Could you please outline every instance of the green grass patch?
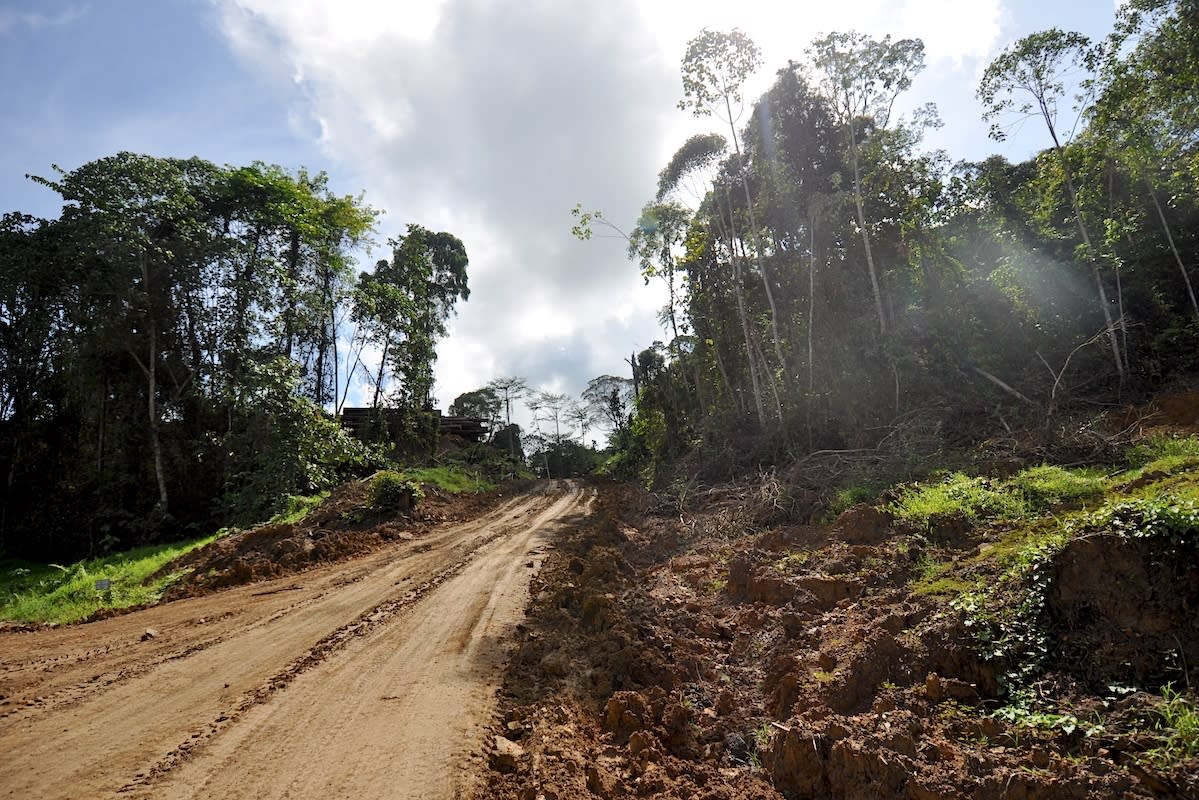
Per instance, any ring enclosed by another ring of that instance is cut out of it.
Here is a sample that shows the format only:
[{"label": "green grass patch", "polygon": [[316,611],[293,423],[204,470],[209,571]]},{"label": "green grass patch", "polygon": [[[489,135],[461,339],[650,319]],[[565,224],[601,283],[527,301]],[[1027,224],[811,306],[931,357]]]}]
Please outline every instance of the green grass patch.
[{"label": "green grass patch", "polygon": [[955,597],[974,588],[975,584],[959,576],[953,574],[921,579],[912,585],[912,593],[932,597]]},{"label": "green grass patch", "polygon": [[[0,619],[18,622],[72,623],[86,619],[101,609],[117,609],[157,602],[168,587],[184,573],[171,573],[147,580],[175,558],[215,540],[228,531],[224,530],[203,538],[167,544],[148,546],[64,566],[53,564],[39,564],[12,560],[0,562]],[[97,588],[97,581],[109,580],[109,589]]]},{"label": "green grass patch", "polygon": [[952,473],[939,481],[928,483],[917,483],[901,488],[899,498],[888,507],[897,520],[914,523],[927,528],[936,517],[962,516],[972,521],[999,517],[1014,519],[1023,517],[1027,511],[1027,503],[1020,494],[1007,489],[998,482],[984,477],[974,477],[959,473]]},{"label": "green grass patch", "polygon": [[824,515],[830,521],[841,513],[858,504],[875,502],[879,495],[886,487],[878,483],[863,483],[865,484],[847,486],[838,489],[830,501]]},{"label": "green grass patch", "polygon": [[1160,767],[1169,768],[1199,755],[1199,712],[1194,697],[1174,689],[1172,683],[1161,688],[1163,702],[1159,710],[1159,719],[1154,723],[1159,745],[1146,754],[1151,762]]},{"label": "green grass patch", "polygon": [[[1199,437],[1157,437],[1140,442],[1128,453],[1129,470],[1119,472],[1040,465],[1001,479],[951,473],[938,480],[897,487],[898,499],[887,508],[896,518],[934,530],[941,515],[994,523],[984,531],[980,547],[946,556],[943,551],[922,557],[914,566],[910,592],[950,599],[950,605],[961,614],[978,656],[999,666],[1000,687],[1021,724],[1062,728],[1072,722],[1068,714],[1038,706],[1028,688],[1047,660],[1051,643],[1042,618],[1057,556],[1074,537],[1098,534],[1118,535],[1130,539],[1152,539],[1164,559],[1192,559],[1199,542]],[[1199,748],[1195,735],[1194,697],[1170,696],[1168,719],[1164,711],[1160,728],[1163,760],[1177,759]]]},{"label": "green grass patch", "polygon": [[1014,491],[1022,495],[1030,511],[1041,511],[1065,502],[1088,500],[1102,495],[1108,484],[1107,476],[1100,470],[1092,468],[1070,469],[1054,465],[1042,465],[1021,471],[1002,483],[1004,489]]},{"label": "green grass patch", "polygon": [[273,524],[295,524],[301,521],[316,508],[329,496],[329,491],[311,495],[287,495],[283,509],[268,521]]},{"label": "green grass patch", "polygon": [[458,465],[448,465],[446,466],[428,467],[405,470],[405,475],[423,484],[434,486],[443,491],[453,494],[486,492],[494,488],[494,484],[477,471]]},{"label": "green grass patch", "polygon": [[[1182,468],[1199,465],[1199,436],[1172,436],[1159,434],[1147,437],[1139,441],[1128,450],[1127,459],[1130,468],[1133,473],[1165,472],[1170,473]],[[1139,474],[1128,474],[1127,478],[1139,477]]]},{"label": "green grass patch", "polygon": [[939,560],[928,556],[923,556],[915,564],[915,578],[910,587],[912,593],[926,596],[953,597],[978,588],[975,582],[952,572],[955,562]]},{"label": "green grass patch", "polygon": [[1041,465],[1023,470],[1006,479],[994,479],[982,476],[969,476],[963,473],[952,473],[935,482],[917,483],[901,488],[899,499],[887,507],[898,520],[911,522],[926,528],[938,517],[963,517],[973,522],[988,520],[1023,520],[1066,503],[1081,503],[1102,496],[1109,484],[1109,478],[1101,471],[1093,468],[1071,469],[1053,465]]}]

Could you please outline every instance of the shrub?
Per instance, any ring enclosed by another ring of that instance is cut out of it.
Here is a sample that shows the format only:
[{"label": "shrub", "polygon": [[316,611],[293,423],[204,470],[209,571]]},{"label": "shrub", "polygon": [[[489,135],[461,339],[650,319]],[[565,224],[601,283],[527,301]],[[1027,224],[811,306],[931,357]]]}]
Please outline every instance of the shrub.
[{"label": "shrub", "polygon": [[419,483],[399,472],[391,470],[379,471],[372,479],[368,488],[367,506],[372,510],[379,512],[405,512],[414,507],[424,496]]},{"label": "shrub", "polygon": [[1108,505],[1072,524],[1071,529],[1082,532],[1109,531],[1126,538],[1158,538],[1171,545],[1194,545],[1199,542],[1199,503],[1193,500],[1184,500],[1172,495],[1165,495],[1160,497],[1120,502]]},{"label": "shrub", "polygon": [[1139,441],[1129,449],[1127,456],[1129,467],[1152,467],[1159,469],[1166,470],[1192,462],[1199,458],[1199,436],[1181,437],[1156,434]]}]

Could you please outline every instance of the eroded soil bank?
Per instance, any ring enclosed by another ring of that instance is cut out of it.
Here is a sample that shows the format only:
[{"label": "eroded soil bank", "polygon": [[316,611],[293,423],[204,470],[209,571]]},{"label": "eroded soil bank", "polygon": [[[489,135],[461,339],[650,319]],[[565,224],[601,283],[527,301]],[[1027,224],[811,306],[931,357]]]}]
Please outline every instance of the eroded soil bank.
[{"label": "eroded soil bank", "polygon": [[960,577],[990,580],[986,556],[1005,532],[951,524],[916,535],[877,509],[858,506],[825,525],[797,524],[770,513],[752,487],[713,489],[678,502],[613,485],[603,490],[594,516],[560,543],[533,584],[529,615],[506,679],[490,748],[491,775],[478,797],[560,800],[588,797],[706,798],[1026,798],[1199,797],[1199,758],[1160,758],[1163,697],[1137,688],[1199,681],[1199,567],[1193,553],[1164,567],[1151,548],[1099,535],[1070,544],[1045,566],[1048,585],[1040,615],[1049,639],[1033,689],[1040,701],[1069,712],[1035,719],[1003,717],[1005,677],[1016,665],[985,654],[969,610],[953,606],[944,595],[914,590],[931,561],[960,559]]}]

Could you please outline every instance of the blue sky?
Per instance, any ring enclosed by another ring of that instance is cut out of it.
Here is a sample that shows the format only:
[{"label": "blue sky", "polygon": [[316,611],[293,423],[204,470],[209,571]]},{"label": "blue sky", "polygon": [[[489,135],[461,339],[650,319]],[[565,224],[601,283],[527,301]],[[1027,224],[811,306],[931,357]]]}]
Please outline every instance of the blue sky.
[{"label": "blue sky", "polygon": [[556,0],[425,0],[0,0],[0,208],[54,217],[59,209],[53,193],[24,179],[26,173],[48,175],[54,162],[67,169],[121,150],[241,164],[255,160],[328,172],[335,192],[366,195],[366,202],[385,210],[380,242],[412,221],[458,234],[470,252],[472,293],[441,350],[437,387],[442,404],[500,374],[522,374],[535,384],[576,394],[597,374],[624,372],[623,358],[662,335],[654,319],[662,294],[644,286],[617,241],[575,242],[569,233],[574,203],[603,209],[612,220],[631,222],[653,191],[658,169],[689,134],[717,128],[716,121],[695,120],[673,107],[681,94],[677,67],[687,40],[702,27],[740,27],[761,45],[765,63],[749,93],[761,92],[788,58],[802,60],[804,45],[821,32],[850,29],[925,38],[929,63],[900,106],[937,102],[946,125],[927,139],[927,146],[945,148],[952,159],[978,159],[997,151],[1021,160],[1043,145],[1038,126],[1029,124],[1002,146],[989,141],[973,93],[981,70],[1005,45],[1028,33],[1056,25],[1100,38],[1112,27],[1112,0],[860,0],[844,3],[780,3],[773,0],[608,0],[604,3]]},{"label": "blue sky", "polygon": [[164,156],[201,156],[220,163],[242,163],[259,159],[295,166],[319,160],[319,149],[286,122],[292,97],[258,76],[234,55],[221,32],[214,9],[206,4],[179,0],[96,0],[89,2],[0,0],[0,57],[0,108],[6,109],[0,128],[0,208],[56,217],[58,206],[55,193],[23,180],[26,173],[48,175],[52,162],[68,169],[124,149]]}]

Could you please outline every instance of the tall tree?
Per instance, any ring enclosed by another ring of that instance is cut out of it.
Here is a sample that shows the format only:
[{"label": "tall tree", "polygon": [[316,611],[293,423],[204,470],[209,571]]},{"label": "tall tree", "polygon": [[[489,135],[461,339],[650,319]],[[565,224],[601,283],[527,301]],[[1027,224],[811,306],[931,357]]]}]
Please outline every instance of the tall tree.
[{"label": "tall tree", "polygon": [[379,407],[388,370],[396,379],[395,398],[403,408],[419,409],[428,404],[432,389],[436,341],[446,334],[446,326],[458,300],[468,300],[467,272],[468,260],[463,243],[450,233],[435,233],[412,223],[405,234],[391,241],[393,252],[391,261],[379,261],[374,272],[361,275],[355,303],[355,321],[367,331],[366,337],[382,350],[374,379],[373,407]]},{"label": "tall tree", "polygon": [[682,188],[697,178],[697,185],[690,187],[692,195],[701,200],[711,190],[711,177],[703,174],[711,170],[720,160],[727,148],[727,141],[717,133],[693,135],[674,153],[668,163],[659,173],[656,201],[661,202],[672,196],[677,196]]},{"label": "tall tree", "polygon": [[1123,383],[1125,371],[1107,294],[1097,260],[1098,256],[1081,208],[1071,166],[1062,141],[1057,121],[1058,103],[1066,93],[1066,80],[1078,70],[1093,65],[1095,54],[1088,38],[1079,33],[1050,29],[1024,37],[1001,53],[985,70],[976,94],[985,107],[983,118],[992,122],[990,136],[1000,142],[1007,136],[1002,126],[994,120],[1003,115],[1014,113],[1021,119],[1037,115],[1044,123],[1052,142],[1084,248],[1083,259],[1090,265],[1116,371]]},{"label": "tall tree", "polygon": [[493,436],[498,427],[501,419],[500,413],[503,408],[503,402],[496,390],[486,387],[460,394],[449,407],[450,415],[476,418],[486,421]]},{"label": "tall tree", "polygon": [[1090,111],[1092,130],[1096,129],[1145,187],[1190,301],[1192,314],[1199,320],[1199,302],[1167,212],[1173,198],[1187,193],[1172,191],[1182,176],[1199,177],[1199,170],[1188,168],[1188,162],[1199,166],[1199,158],[1187,159],[1199,152],[1192,135],[1199,125],[1199,36],[1199,9],[1194,2],[1171,0],[1139,0],[1125,4],[1120,10],[1117,25],[1103,50],[1102,93]]},{"label": "tall tree", "polygon": [[591,380],[582,394],[582,399],[589,411],[592,418],[599,420],[613,433],[618,434],[627,426],[628,413],[633,403],[632,383],[630,379],[609,375],[601,375]]},{"label": "tall tree", "polygon": [[727,33],[705,29],[688,43],[682,64],[684,96],[678,105],[681,110],[690,110],[697,117],[715,115],[728,124],[736,158],[736,165],[744,195],[751,236],[751,249],[769,306],[772,340],[779,370],[784,368],[781,323],[771,278],[763,259],[761,238],[748,181],[748,175],[736,126],[743,102],[741,93],[743,84],[761,63],[760,51],[754,42],[737,28]]},{"label": "tall tree", "polygon": [[215,222],[203,204],[205,190],[217,177],[217,168],[199,159],[161,159],[124,153],[87,164],[57,180],[35,179],[58,192],[66,202],[61,223],[77,264],[87,264],[88,277],[81,311],[96,320],[108,353],[119,352],[142,376],[141,398],[145,409],[145,437],[150,451],[157,494],[156,510],[163,515],[169,511],[168,476],[162,433],[164,396],[177,404],[186,384],[176,336],[181,327],[174,293],[178,287],[196,284],[195,268],[204,261],[216,234]]},{"label": "tall tree", "polygon": [[639,264],[641,273],[647,285],[652,278],[660,278],[666,285],[668,293],[667,318],[671,334],[670,346],[676,355],[680,333],[676,311],[679,303],[675,250],[682,245],[687,233],[690,215],[684,207],[671,203],[650,203],[643,208],[641,216],[628,241],[628,256]]},{"label": "tall tree", "polygon": [[[526,395],[529,391],[529,387],[525,378],[517,376],[501,376],[492,380],[487,384],[486,388],[494,392],[501,398],[505,412],[505,420],[508,427],[512,427],[511,413],[512,401]],[[518,443],[515,436],[509,436],[510,449],[510,456],[515,460]]]},{"label": "tall tree", "polygon": [[903,39],[893,42],[889,35],[880,40],[853,31],[832,33],[813,42],[809,52],[822,89],[845,134],[852,172],[855,208],[874,299],[880,333],[886,336],[888,324],[870,233],[870,225],[866,218],[862,190],[861,142],[870,125],[886,128],[896,97],[911,86],[912,78],[924,68],[924,44],[918,39]]}]

